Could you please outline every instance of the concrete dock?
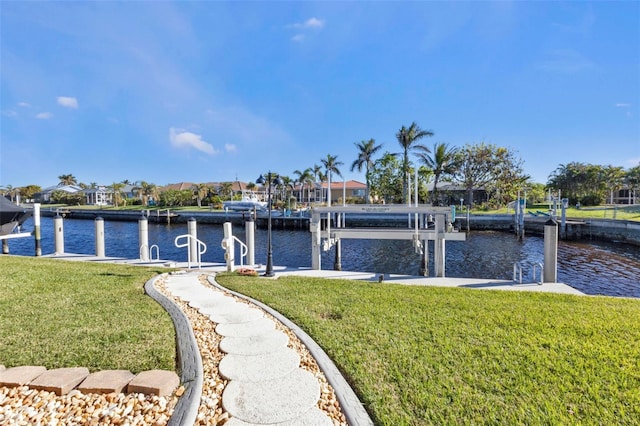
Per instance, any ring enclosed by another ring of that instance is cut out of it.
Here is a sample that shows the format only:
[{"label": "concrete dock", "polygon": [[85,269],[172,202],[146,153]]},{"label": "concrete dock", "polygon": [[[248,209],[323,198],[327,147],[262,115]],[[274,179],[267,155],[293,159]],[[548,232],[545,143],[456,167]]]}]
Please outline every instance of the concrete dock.
[{"label": "concrete dock", "polygon": [[[542,283],[526,282],[520,283],[509,280],[474,278],[430,277],[396,274],[382,274],[371,272],[323,270],[315,270],[310,268],[295,268],[283,266],[274,266],[275,279],[282,276],[301,276],[380,282],[381,274],[383,283],[422,286],[456,287],[491,290],[500,290],[546,292],[579,295],[585,294],[565,283]],[[180,262],[169,260],[158,260],[142,261],[138,259],[130,259],[111,257],[97,257],[92,255],[74,254],[63,254],[59,255],[51,254],[42,257],[48,258],[75,261],[82,261],[108,263],[116,263],[141,266],[154,266],[183,269],[188,269],[193,271],[200,270],[204,272],[226,272],[226,264],[222,263],[202,262],[201,268],[193,267],[189,268],[188,262]],[[260,274],[264,273],[265,265],[247,266],[254,269]]]}]

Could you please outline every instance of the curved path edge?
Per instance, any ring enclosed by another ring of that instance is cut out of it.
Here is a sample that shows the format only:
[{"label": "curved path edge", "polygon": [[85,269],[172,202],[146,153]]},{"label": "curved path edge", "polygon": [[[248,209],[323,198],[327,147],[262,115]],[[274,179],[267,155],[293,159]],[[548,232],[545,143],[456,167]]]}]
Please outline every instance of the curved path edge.
[{"label": "curved path edge", "polygon": [[334,390],[348,424],[354,426],[371,426],[374,424],[361,402],[353,390],[332,360],[320,346],[303,330],[290,320],[275,310],[261,302],[242,294],[230,290],[220,285],[215,279],[215,274],[209,274],[208,279],[209,283],[221,290],[226,291],[236,296],[246,300],[258,306],[277,319],[294,333],[307,348],[316,361],[319,367],[324,373],[327,380]]},{"label": "curved path edge", "polygon": [[203,386],[203,371],[202,360],[194,334],[188,319],[177,304],[156,289],[154,284],[157,280],[166,276],[165,273],[152,278],[145,284],[144,289],[146,293],[160,304],[169,314],[174,324],[176,335],[176,344],[181,383],[185,386],[185,392],[179,399],[167,426],[180,426],[193,425],[197,417]]}]

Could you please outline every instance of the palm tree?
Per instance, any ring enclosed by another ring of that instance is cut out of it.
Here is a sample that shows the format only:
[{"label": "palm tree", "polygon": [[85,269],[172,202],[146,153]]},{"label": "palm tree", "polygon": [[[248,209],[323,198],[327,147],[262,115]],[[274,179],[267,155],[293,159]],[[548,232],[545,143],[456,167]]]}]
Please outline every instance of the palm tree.
[{"label": "palm tree", "polygon": [[403,201],[405,204],[408,200],[408,189],[409,167],[409,151],[420,151],[428,153],[430,149],[425,146],[417,143],[421,138],[433,136],[434,132],[427,130],[423,130],[414,122],[407,128],[403,125],[396,135],[398,141],[403,149],[403,159],[402,163],[403,177]]},{"label": "palm tree", "polygon": [[[322,183],[325,179],[327,177],[323,174],[322,170],[322,166],[317,164],[313,164],[312,170],[314,177],[314,182],[318,182]],[[317,185],[314,191],[314,200],[318,199],[317,198],[316,192],[317,190]],[[323,198],[323,192],[321,187],[321,192],[320,197]]]},{"label": "palm tree", "polygon": [[156,185],[145,181],[141,181],[140,184],[132,189],[132,192],[140,197],[144,205],[147,206],[149,205],[149,199],[152,198],[157,201],[158,197],[158,189]]},{"label": "palm tree", "polygon": [[322,163],[325,168],[328,180],[328,187],[327,202],[330,207],[331,205],[331,177],[333,173],[343,176],[337,166],[343,165],[343,163],[337,160],[337,156],[333,156],[327,153],[327,157],[321,160]]},{"label": "palm tree", "polygon": [[362,141],[355,144],[359,151],[358,154],[358,158],[352,163],[350,171],[353,171],[357,168],[361,173],[363,165],[365,168],[366,191],[365,198],[366,202],[369,203],[370,172],[370,168],[374,166],[373,155],[382,148],[382,144],[376,145],[375,143],[375,139],[372,138],[368,141]]},{"label": "palm tree", "polygon": [[605,185],[609,191],[610,200],[609,203],[612,204],[614,203],[613,196],[614,192],[619,189],[623,187],[624,182],[625,172],[622,167],[615,167],[610,165],[605,167],[604,166],[602,173]]},{"label": "palm tree", "polygon": [[62,185],[73,185],[77,184],[77,179],[71,174],[65,174],[58,176],[58,178],[60,180],[59,184]]},{"label": "palm tree", "polygon": [[441,177],[454,172],[456,167],[456,157],[457,149],[451,147],[446,143],[436,143],[433,147],[432,153],[420,152],[417,153],[418,159],[428,167],[433,172],[434,178],[434,182],[433,191],[431,192],[430,201],[432,205],[437,199],[437,186]]},{"label": "palm tree", "polygon": [[233,183],[231,182],[222,182],[218,190],[218,194],[224,199],[232,199],[233,193]]},{"label": "palm tree", "polygon": [[311,184],[314,180],[313,172],[311,168],[308,168],[302,171],[296,170],[293,172],[297,177],[297,182],[299,182],[301,186],[301,202],[304,198],[304,187],[307,186],[308,188],[308,199],[310,202],[310,188]]},{"label": "palm tree", "polygon": [[7,185],[4,187],[0,188],[1,191],[2,189],[3,195],[9,195],[10,197],[10,201],[13,202],[16,194],[17,188],[15,188],[11,185]]},{"label": "palm tree", "polygon": [[200,184],[194,184],[191,189],[192,189],[194,195],[197,200],[197,204],[200,209],[202,206],[202,199],[206,197],[209,192],[209,188],[207,184],[203,183],[198,183]]},{"label": "palm tree", "polygon": [[116,183],[114,182],[110,187],[113,193],[113,202],[116,207],[118,207],[120,203],[123,199],[123,194],[122,190],[125,186],[125,184],[121,183]]}]

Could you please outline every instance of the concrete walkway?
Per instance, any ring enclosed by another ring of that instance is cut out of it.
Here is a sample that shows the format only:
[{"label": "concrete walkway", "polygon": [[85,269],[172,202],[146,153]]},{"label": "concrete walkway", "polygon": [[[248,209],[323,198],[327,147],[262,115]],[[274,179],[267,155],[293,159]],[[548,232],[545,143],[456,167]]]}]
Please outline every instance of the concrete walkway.
[{"label": "concrete walkway", "polygon": [[243,303],[215,288],[201,285],[198,278],[199,273],[174,274],[167,277],[166,288],[172,295],[181,299],[217,324],[215,331],[223,337],[219,348],[226,354],[219,365],[219,373],[229,381],[222,396],[222,405],[232,418],[225,424],[232,426],[267,424],[296,424],[329,426],[333,423],[328,416],[316,407],[320,397],[320,384],[313,374],[301,368],[299,355],[287,346],[290,339],[284,332],[277,330],[274,321],[264,316],[264,312],[247,303]]}]

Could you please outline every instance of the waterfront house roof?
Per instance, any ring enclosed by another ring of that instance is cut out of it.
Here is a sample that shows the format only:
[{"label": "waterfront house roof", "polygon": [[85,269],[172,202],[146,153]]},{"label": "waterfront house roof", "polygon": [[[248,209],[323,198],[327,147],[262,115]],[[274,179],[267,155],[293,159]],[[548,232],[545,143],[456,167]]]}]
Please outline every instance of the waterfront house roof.
[{"label": "waterfront house roof", "polygon": [[[348,180],[345,182],[343,181],[331,182],[331,190],[338,189],[342,189],[344,186],[348,189],[366,189],[366,184],[358,181],[352,180]],[[317,188],[328,188],[328,182],[320,182],[315,184]]]},{"label": "waterfront house roof", "polygon": [[174,183],[166,185],[160,188],[159,187],[160,191],[173,190],[190,190],[195,184],[191,182],[180,182],[178,183]]},{"label": "waterfront house roof", "polygon": [[43,189],[37,194],[46,194],[51,193],[55,191],[64,191],[70,193],[74,193],[82,190],[82,188],[76,185],[55,185]]},{"label": "waterfront house roof", "polygon": [[[223,182],[205,182],[205,185],[215,188],[217,190],[221,187],[223,183],[230,182],[232,183],[232,191],[244,191],[247,187],[247,183],[239,181],[225,181]],[[160,191],[173,190],[191,190],[193,186],[200,183],[186,182],[177,183],[169,184],[160,188]]]}]

